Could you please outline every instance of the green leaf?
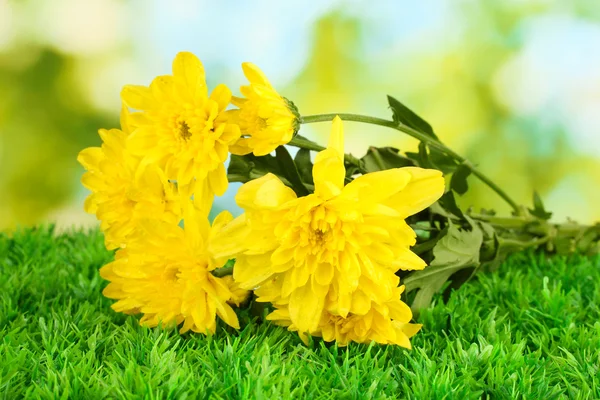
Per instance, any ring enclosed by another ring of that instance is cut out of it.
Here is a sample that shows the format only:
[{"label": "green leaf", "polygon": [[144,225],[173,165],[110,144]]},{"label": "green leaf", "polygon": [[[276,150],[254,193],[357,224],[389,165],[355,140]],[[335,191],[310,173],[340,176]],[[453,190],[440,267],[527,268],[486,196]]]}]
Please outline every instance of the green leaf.
[{"label": "green leaf", "polygon": [[529,209],[530,213],[535,216],[544,220],[548,220],[552,217],[552,213],[545,210],[542,200],[537,191],[534,191],[533,198],[534,209]]},{"label": "green leaf", "polygon": [[407,293],[414,290],[419,289],[411,307],[415,312],[430,305],[433,295],[440,290],[448,279],[455,273],[466,268],[479,267],[479,254],[483,239],[483,234],[481,230],[476,224],[472,224],[472,230],[460,229],[449,221],[443,233],[443,237],[439,240],[433,250],[434,258],[430,265],[423,270],[414,272],[404,279]]},{"label": "green leaf", "polygon": [[414,166],[415,164],[412,160],[400,154],[399,149],[391,147],[383,147],[379,148],[370,146],[365,156],[361,158],[366,172],[374,172],[396,168],[399,168],[409,166]]},{"label": "green leaf", "polygon": [[398,122],[417,130],[429,136],[437,139],[437,137],[434,133],[433,129],[430,124],[423,119],[399,101],[388,94],[388,103],[393,113],[393,118],[394,122]]},{"label": "green leaf", "polygon": [[345,175],[345,184],[346,184],[350,183],[354,178],[352,177],[357,174],[362,174],[367,172],[363,168],[346,162],[345,165],[346,174]]},{"label": "green leaf", "polygon": [[[251,180],[259,178],[269,173],[273,173],[287,186],[295,190],[295,185],[290,182],[289,177],[292,172],[288,171],[276,157],[269,155],[258,157],[252,154],[248,154],[243,156],[231,155],[228,171],[227,169],[229,182],[240,182],[245,183]],[[309,190],[313,188],[310,183],[304,183],[305,188]]]},{"label": "green leaf", "polygon": [[276,158],[282,172],[287,179],[291,184],[293,189],[299,197],[308,195],[309,193],[302,180],[295,163],[285,146],[278,146],[276,149]]},{"label": "green leaf", "polygon": [[429,158],[434,168],[439,170],[446,174],[454,172],[457,168],[459,164],[453,157],[435,148],[429,148]]},{"label": "green leaf", "polygon": [[447,211],[451,213],[460,218],[465,219],[464,215],[462,211],[458,206],[455,199],[454,195],[452,191],[447,191],[437,202]]},{"label": "green leaf", "polygon": [[418,153],[407,152],[406,155],[415,162],[416,165],[422,168],[432,168],[436,169],[429,156],[428,149],[426,143],[420,142],[418,146]]},{"label": "green leaf", "polygon": [[313,164],[310,157],[310,150],[304,149],[299,149],[294,159],[294,160],[302,181],[312,184],[314,184],[313,178],[312,174]]},{"label": "green leaf", "polygon": [[480,252],[480,260],[481,264],[479,268],[485,271],[492,271],[497,269],[505,259],[510,252],[506,246],[501,245],[495,228],[490,223],[478,220],[476,223],[481,229],[483,234],[483,240]]},{"label": "green leaf", "polygon": [[281,173],[279,164],[273,156],[269,155],[258,157],[251,154],[241,156],[231,155],[230,163],[227,171],[229,179],[233,178],[233,181],[240,182],[246,182],[261,177],[270,172],[283,178],[283,174]]},{"label": "green leaf", "polygon": [[467,179],[471,173],[471,169],[464,164],[460,164],[456,169],[452,175],[450,183],[450,187],[452,190],[460,195],[462,195],[466,193],[468,189]]},{"label": "green leaf", "polygon": [[418,153],[407,152],[406,157],[414,162],[418,167],[435,169],[439,170],[446,174],[454,172],[458,165],[458,163],[450,156],[436,149],[429,148],[425,143],[421,142],[418,147]]},{"label": "green leaf", "polygon": [[599,239],[600,241],[600,223],[593,226],[588,227],[583,233],[580,238],[577,242],[577,250],[583,254],[592,255],[599,249],[598,244]]}]

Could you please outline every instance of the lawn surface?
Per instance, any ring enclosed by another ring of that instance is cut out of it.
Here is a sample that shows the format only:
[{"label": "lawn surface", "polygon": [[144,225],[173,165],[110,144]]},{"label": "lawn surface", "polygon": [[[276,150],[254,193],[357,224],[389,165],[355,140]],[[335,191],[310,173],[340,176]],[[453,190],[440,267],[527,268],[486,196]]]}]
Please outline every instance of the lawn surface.
[{"label": "lawn surface", "polygon": [[242,330],[238,332],[220,327],[212,338],[139,327],[135,318],[114,313],[109,307],[111,302],[100,294],[105,284],[97,270],[113,256],[103,248],[102,236],[97,232],[53,236],[49,228],[17,232],[12,238],[0,234],[0,399],[27,398],[65,398],[88,399],[115,398],[179,399],[214,398],[265,399],[288,398],[326,398],[511,399],[600,398],[600,257],[547,258],[534,252],[511,257],[497,273],[484,275],[453,293],[445,305],[438,296],[433,307],[422,312],[419,321],[425,326],[413,340],[413,350],[375,345],[327,346],[316,340],[307,348],[296,335],[268,323],[256,324],[241,316]]}]

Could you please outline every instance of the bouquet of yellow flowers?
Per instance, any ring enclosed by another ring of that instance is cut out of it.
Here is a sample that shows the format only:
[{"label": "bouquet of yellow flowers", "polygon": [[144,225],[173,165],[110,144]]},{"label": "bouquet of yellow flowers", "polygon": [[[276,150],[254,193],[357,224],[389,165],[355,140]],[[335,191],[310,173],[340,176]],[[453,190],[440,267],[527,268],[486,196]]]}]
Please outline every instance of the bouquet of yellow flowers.
[{"label": "bouquet of yellow flowers", "polygon": [[[245,62],[242,67],[249,84],[241,87],[241,97],[234,97],[226,85],[219,85],[209,94],[201,61],[192,54],[183,51],[173,61],[173,74],[156,77],[148,87],[129,85],[122,90],[121,129],[99,130],[103,145],[82,150],[77,160],[87,169],[81,183],[92,192],[83,205],[100,220],[107,250],[116,250],[114,261],[101,268],[100,275],[110,282],[103,293],[116,301],[111,307],[118,312],[143,315],[139,322],[148,327],[178,325],[181,332],[215,333],[217,317],[234,328],[240,328],[234,308],[253,302],[270,303],[267,319],[297,332],[306,343],[309,334],[342,344],[373,341],[410,348],[410,339],[422,326],[412,322],[414,313],[430,304],[433,294],[447,287],[448,280],[455,288],[481,270],[494,270],[509,253],[531,247],[543,247],[547,252],[599,252],[600,225],[553,224],[537,194],[532,208],[521,207],[471,163],[441,143],[430,125],[401,103],[388,95],[393,120],[350,114],[302,116],[292,102],[279,94],[255,65]],[[405,133],[420,140],[418,153],[402,153],[393,147],[370,148],[361,159],[344,152],[343,120],[382,125]],[[466,193],[470,175],[478,177],[512,206],[513,215],[501,218],[491,211],[460,210],[454,196]],[[215,197],[223,195],[230,182],[244,182],[234,199],[245,212],[236,218],[224,210],[211,224],[208,217]],[[331,122],[331,134],[326,148],[298,135],[302,123]],[[300,148],[293,159],[284,145]]]}]

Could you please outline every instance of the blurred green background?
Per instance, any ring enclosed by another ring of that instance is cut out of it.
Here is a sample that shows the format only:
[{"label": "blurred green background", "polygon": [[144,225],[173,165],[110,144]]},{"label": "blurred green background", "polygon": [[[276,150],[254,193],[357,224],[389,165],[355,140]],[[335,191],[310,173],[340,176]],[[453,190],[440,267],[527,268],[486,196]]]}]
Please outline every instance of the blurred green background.
[{"label": "blurred green background", "polygon": [[[124,83],[148,84],[154,76],[169,73],[171,60],[178,51],[190,50],[203,59],[211,88],[223,81],[236,93],[245,82],[239,64],[250,60],[262,68],[281,93],[295,102],[302,114],[352,112],[390,118],[385,95],[392,94],[427,119],[445,143],[477,164],[518,201],[530,205],[533,189],[540,193],[557,221],[570,218],[589,223],[600,219],[600,2],[596,0],[518,0],[334,1],[238,2],[234,1],[0,0],[0,230],[52,220],[61,228],[95,225],[96,220],[81,210],[86,191],[78,182],[83,172],[75,157],[82,148],[99,144],[97,129],[118,127],[119,93]],[[417,143],[393,130],[346,122],[347,149],[360,157],[369,145],[390,145],[413,151]],[[472,191],[460,200],[463,205],[510,211],[493,193],[472,179]],[[329,128],[328,123],[302,127],[302,134],[323,143]],[[237,186],[233,185],[216,207],[239,211],[232,200]]]}]

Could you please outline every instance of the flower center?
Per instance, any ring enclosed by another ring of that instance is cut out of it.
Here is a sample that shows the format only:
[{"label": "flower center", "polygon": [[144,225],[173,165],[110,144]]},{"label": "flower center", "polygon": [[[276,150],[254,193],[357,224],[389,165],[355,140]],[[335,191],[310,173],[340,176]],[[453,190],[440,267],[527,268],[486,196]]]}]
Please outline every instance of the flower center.
[{"label": "flower center", "polygon": [[257,117],[256,124],[258,128],[262,130],[263,129],[267,127],[267,119],[259,117]]},{"label": "flower center", "polygon": [[179,134],[181,138],[187,141],[191,136],[192,135],[190,131],[190,129],[186,121],[180,121],[179,126]]},{"label": "flower center", "polygon": [[338,215],[322,206],[319,206],[311,211],[310,219],[305,220],[304,222],[296,226],[301,231],[300,236],[301,239],[297,245],[305,247],[308,254],[312,254],[322,261],[332,261],[337,258],[337,254],[345,247],[345,237],[342,228],[343,224]]},{"label": "flower center", "polygon": [[167,267],[166,267],[162,275],[162,277],[165,281],[169,281],[173,282],[178,280],[178,275],[179,275],[181,271],[180,270],[177,266],[169,266]]},{"label": "flower center", "polygon": [[323,247],[326,243],[328,236],[329,236],[326,231],[320,229],[316,229],[316,230],[309,231],[309,234],[308,241],[311,247],[319,248]]}]

